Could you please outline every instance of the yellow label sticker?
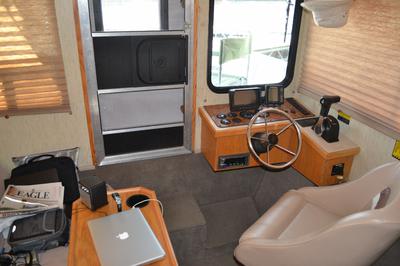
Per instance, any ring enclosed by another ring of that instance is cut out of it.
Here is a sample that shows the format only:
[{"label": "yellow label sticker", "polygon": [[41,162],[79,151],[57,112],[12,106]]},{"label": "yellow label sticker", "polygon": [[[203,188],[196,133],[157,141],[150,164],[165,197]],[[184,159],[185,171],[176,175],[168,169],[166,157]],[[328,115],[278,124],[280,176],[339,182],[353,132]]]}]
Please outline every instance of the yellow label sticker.
[{"label": "yellow label sticker", "polygon": [[344,112],[339,110],[338,113],[338,120],[339,120],[347,124],[349,124],[351,119],[351,116],[345,113]]},{"label": "yellow label sticker", "polygon": [[399,160],[400,160],[400,140],[396,140],[396,141],[392,154],[393,157]]}]

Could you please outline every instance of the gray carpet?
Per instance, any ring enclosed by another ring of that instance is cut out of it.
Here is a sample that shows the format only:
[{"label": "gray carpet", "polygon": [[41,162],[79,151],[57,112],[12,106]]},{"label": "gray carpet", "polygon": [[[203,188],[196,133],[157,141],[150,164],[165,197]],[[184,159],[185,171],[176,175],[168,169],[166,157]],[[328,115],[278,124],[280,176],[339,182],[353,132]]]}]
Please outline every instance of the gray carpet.
[{"label": "gray carpet", "polygon": [[231,243],[236,243],[243,232],[256,221],[259,216],[254,204],[253,199],[250,197],[243,198],[202,206],[201,209],[206,221],[207,227],[207,235],[206,248],[212,248],[222,246]]},{"label": "gray carpet", "polygon": [[391,266],[400,265],[400,239],[399,239],[372,265],[375,266]]},{"label": "gray carpet", "polygon": [[82,172],[81,176],[96,175],[102,178],[114,188],[122,188],[136,186],[143,186],[155,190],[158,197],[169,197],[179,194],[191,193],[200,205],[208,204],[250,196],[254,194],[264,176],[265,172],[262,168],[253,168],[242,170],[220,172],[216,173],[212,171],[204,157],[200,154],[187,155],[165,158],[104,166],[99,167],[95,170]]},{"label": "gray carpet", "polygon": [[180,264],[180,266],[206,266],[204,265],[211,266],[236,266],[240,265],[235,260],[232,254],[234,253],[230,254],[228,254],[220,256],[198,260],[194,261],[189,264]]},{"label": "gray carpet", "polygon": [[[95,170],[82,172],[80,176],[96,175],[102,178],[114,188],[122,188],[136,186],[143,186],[155,190],[159,198],[166,201],[168,208],[165,219],[168,226],[175,251],[181,266],[195,266],[199,265],[222,266],[238,266],[233,257],[233,251],[242,232],[261,214],[274,204],[279,197],[289,190],[312,185],[308,180],[291,168],[281,172],[270,172],[259,167],[241,170],[227,171],[216,173],[212,171],[207,162],[201,154],[187,155],[99,167]],[[400,239],[384,254],[377,261],[373,266],[389,266],[400,265]],[[183,205],[173,206],[182,195],[188,195],[194,199],[182,200]],[[202,215],[197,211],[201,210]]]},{"label": "gray carpet", "polygon": [[180,261],[180,266],[198,266],[202,265],[203,266],[207,265],[216,266],[240,266],[241,264],[236,261],[233,256],[235,247],[238,246],[236,242],[213,248],[208,248],[206,249],[203,257],[184,261]]}]

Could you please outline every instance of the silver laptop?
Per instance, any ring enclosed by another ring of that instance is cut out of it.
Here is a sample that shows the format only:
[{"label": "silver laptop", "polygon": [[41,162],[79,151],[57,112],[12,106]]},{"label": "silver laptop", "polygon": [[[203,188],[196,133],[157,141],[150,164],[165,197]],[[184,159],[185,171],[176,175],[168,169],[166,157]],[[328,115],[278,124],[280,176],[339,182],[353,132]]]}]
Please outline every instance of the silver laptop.
[{"label": "silver laptop", "polygon": [[163,258],[166,255],[164,251],[150,227],[138,207],[130,210],[88,221],[88,224],[93,241],[95,245],[96,251],[102,266],[114,266],[119,265],[123,266],[144,265]]}]

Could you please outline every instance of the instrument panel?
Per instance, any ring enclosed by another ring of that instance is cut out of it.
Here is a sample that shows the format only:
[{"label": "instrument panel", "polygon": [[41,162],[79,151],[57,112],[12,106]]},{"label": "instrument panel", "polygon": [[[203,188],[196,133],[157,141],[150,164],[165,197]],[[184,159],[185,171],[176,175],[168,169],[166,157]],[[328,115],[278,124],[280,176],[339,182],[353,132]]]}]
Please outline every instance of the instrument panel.
[{"label": "instrument panel", "polygon": [[[225,104],[219,104],[221,105],[204,106],[205,109],[210,116],[217,127],[223,128],[227,128],[246,125],[247,126],[250,120],[256,112],[255,110],[234,111],[230,111],[229,105]],[[273,107],[283,111],[289,114],[292,118],[297,120],[301,119],[312,118],[316,116],[294,98],[286,98],[283,104],[278,107]],[[272,122],[284,120],[286,119],[282,117],[274,114],[267,118],[268,122]],[[260,118],[255,123],[264,123],[264,119]]]}]

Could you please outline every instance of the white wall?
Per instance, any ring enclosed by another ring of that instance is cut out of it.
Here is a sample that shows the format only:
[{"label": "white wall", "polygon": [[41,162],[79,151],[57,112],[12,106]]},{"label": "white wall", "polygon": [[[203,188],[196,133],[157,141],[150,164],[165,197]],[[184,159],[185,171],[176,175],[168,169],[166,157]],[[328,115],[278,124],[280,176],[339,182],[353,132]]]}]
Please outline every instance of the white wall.
[{"label": "white wall", "polygon": [[68,148],[80,147],[80,155],[79,166],[82,168],[91,168],[92,164],[84,104],[77,48],[72,5],[72,1],[56,0],[56,8],[62,49],[69,96],[72,114],[51,114],[19,116],[13,116],[8,119],[0,118],[0,179],[8,175],[13,166],[10,157],[42,152]]}]

